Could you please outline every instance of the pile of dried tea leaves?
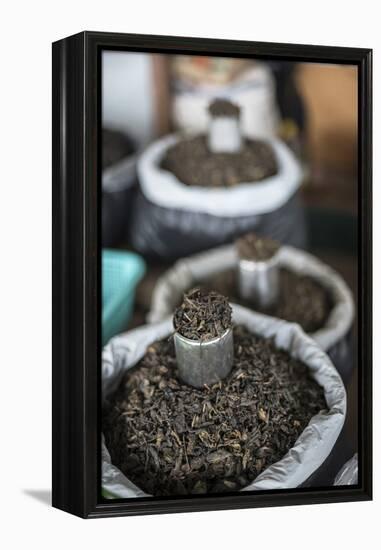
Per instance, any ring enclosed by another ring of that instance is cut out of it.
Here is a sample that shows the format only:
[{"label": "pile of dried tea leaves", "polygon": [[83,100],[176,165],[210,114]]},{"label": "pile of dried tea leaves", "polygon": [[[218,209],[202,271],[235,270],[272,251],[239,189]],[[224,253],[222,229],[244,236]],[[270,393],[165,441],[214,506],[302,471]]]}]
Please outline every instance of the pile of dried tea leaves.
[{"label": "pile of dried tea leaves", "polygon": [[251,482],[267,467],[282,458],[293,445],[313,415],[326,408],[323,390],[309,376],[306,367],[283,351],[277,350],[271,341],[252,335],[242,325],[234,328],[235,363],[232,372],[222,382],[200,390],[182,384],[178,378],[172,338],[151,345],[143,359],[127,373],[104,413],[103,430],[112,461],[127,477],[150,495],[176,495],[227,492],[240,490]]},{"label": "pile of dried tea leaves", "polygon": [[[306,333],[311,333],[317,331],[325,325],[332,310],[333,304],[330,294],[324,287],[311,277],[301,275],[281,267],[280,272],[280,288],[279,297],[276,305],[269,308],[261,308],[256,305],[256,311],[280,318],[290,322],[298,323]],[[202,283],[204,290],[213,289],[229,297],[231,302],[253,309],[252,303],[241,298],[238,291],[236,270],[226,270]]]},{"label": "pile of dried tea leaves", "polygon": [[206,137],[200,136],[184,138],[168,149],[161,163],[161,168],[174,174],[181,183],[190,186],[213,187],[231,187],[241,183],[255,183],[276,174],[278,170],[276,158],[272,148],[264,141],[248,139],[243,140],[242,149],[236,153],[214,153],[209,150]]},{"label": "pile of dried tea leaves", "polygon": [[271,258],[279,251],[280,243],[269,238],[261,237],[254,233],[248,233],[236,240],[236,245],[239,257],[246,260],[261,261],[265,261]]},{"label": "pile of dried tea leaves", "polygon": [[209,104],[208,110],[209,114],[213,117],[230,117],[239,118],[241,109],[238,105],[226,99],[218,98]]},{"label": "pile of dried tea leaves", "polygon": [[226,297],[212,290],[210,292],[200,288],[194,288],[184,295],[183,302],[175,311],[173,321],[175,330],[183,336],[192,340],[203,341],[207,341],[223,335],[232,325],[232,309]]}]

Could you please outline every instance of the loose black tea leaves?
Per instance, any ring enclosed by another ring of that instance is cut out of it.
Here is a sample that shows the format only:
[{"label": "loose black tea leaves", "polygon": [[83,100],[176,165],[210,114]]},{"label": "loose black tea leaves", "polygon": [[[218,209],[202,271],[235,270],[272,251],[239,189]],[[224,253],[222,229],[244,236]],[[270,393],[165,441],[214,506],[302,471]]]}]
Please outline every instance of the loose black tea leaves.
[{"label": "loose black tea leaves", "polygon": [[203,135],[183,139],[168,149],[161,163],[161,168],[174,174],[180,182],[188,186],[209,187],[232,187],[241,183],[253,183],[275,175],[278,171],[276,158],[272,149],[266,142],[246,138],[242,140],[242,146],[237,153],[211,152],[207,140],[207,138]]},{"label": "loose black tea leaves", "polygon": [[[311,333],[321,328],[325,325],[332,310],[332,299],[329,293],[321,284],[310,277],[299,274],[281,267],[279,279],[279,295],[276,305],[266,308],[257,306],[255,310],[291,322],[297,322],[306,332]],[[246,300],[242,299],[238,290],[236,270],[226,270],[212,277],[207,281],[203,281],[203,287],[213,289],[229,297],[230,301],[252,309],[252,304]]]},{"label": "loose black tea leaves", "polygon": [[234,366],[230,374],[222,381],[209,387],[197,389],[182,384],[178,375],[172,339],[158,342],[150,346],[142,360],[126,374],[105,412],[103,430],[112,461],[124,474],[147,493],[158,496],[165,495],[199,494],[237,491],[251,483],[265,468],[281,459],[293,445],[312,417],[326,407],[323,391],[309,376],[306,366],[273,346],[273,341],[250,334],[243,326],[234,327]]},{"label": "loose black tea leaves", "polygon": [[223,335],[232,325],[232,309],[226,297],[214,291],[207,291],[201,288],[194,288],[184,295],[183,303],[175,310],[173,321],[175,330],[188,339],[200,341],[207,341]]},{"label": "loose black tea leaves", "polygon": [[241,109],[238,105],[228,100],[222,98],[218,98],[211,102],[208,108],[209,114],[213,117],[230,117],[239,118]]},{"label": "loose black tea leaves", "polygon": [[268,238],[261,237],[254,233],[249,233],[236,240],[236,245],[239,256],[241,259],[257,261],[265,261],[271,259],[279,251],[280,245],[278,242]]}]

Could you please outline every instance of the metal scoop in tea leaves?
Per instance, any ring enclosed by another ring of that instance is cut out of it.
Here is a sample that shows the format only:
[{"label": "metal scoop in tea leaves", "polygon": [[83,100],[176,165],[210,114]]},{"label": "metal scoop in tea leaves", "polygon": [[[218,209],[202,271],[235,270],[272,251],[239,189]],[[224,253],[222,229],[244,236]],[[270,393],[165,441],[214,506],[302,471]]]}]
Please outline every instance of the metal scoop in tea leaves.
[{"label": "metal scoop in tea leaves", "polygon": [[245,235],[236,241],[239,259],[238,266],[238,287],[241,298],[248,301],[259,308],[268,308],[274,306],[278,300],[280,284],[279,279],[279,254],[280,244],[271,239],[259,237],[254,233],[250,233]]},{"label": "metal scoop in tea leaves", "polygon": [[173,320],[175,329],[174,340],[179,377],[186,383],[194,387],[199,388],[216,383],[225,378],[231,371],[233,364],[233,351],[232,310],[227,298],[214,291],[208,292],[196,287],[184,295],[183,303],[176,309]]}]

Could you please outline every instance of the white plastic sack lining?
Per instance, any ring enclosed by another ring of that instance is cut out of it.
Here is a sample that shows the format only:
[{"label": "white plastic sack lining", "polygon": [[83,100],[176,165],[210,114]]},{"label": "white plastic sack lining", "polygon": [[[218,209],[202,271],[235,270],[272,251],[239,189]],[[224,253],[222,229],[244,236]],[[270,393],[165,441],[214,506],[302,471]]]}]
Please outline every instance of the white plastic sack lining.
[{"label": "white plastic sack lining", "polygon": [[234,217],[265,214],[274,211],[283,205],[293,196],[300,185],[302,177],[302,170],[294,155],[283,142],[275,138],[266,140],[274,150],[278,166],[277,174],[254,184],[250,183],[242,183],[234,187],[226,189],[204,188],[185,185],[169,172],[160,168],[159,165],[167,149],[180,139],[178,135],[169,135],[155,142],[147,148],[138,161],[137,169],[141,188],[143,193],[148,200],[162,207],[207,213],[219,217]]},{"label": "white plastic sack lining", "polygon": [[[305,335],[299,326],[267,316],[255,313],[241,306],[233,305],[233,320],[235,324],[241,324],[254,333],[267,337],[273,337],[276,347],[287,350],[291,356],[306,364],[316,382],[324,388],[327,410],[321,412],[313,417],[294,445],[282,459],[262,472],[244,491],[295,488],[305,481],[310,475],[318,469],[330,453],[341,431],[346,416],[346,394],[341,378],[327,356],[312,339]],[[144,326],[113,338],[104,349],[102,364],[102,394],[104,400],[116,388],[124,372],[135,365],[143,356],[148,346],[155,341],[169,336],[173,332],[172,317],[157,324]],[[111,464],[109,454],[103,441],[102,446],[102,487],[106,494],[110,494],[118,498],[124,498],[148,496],[124,476],[120,470]]]},{"label": "white plastic sack lining", "polygon": [[[310,335],[319,345],[323,350],[327,351],[347,334],[352,324],[354,315],[354,305],[351,291],[338,273],[312,255],[290,246],[282,246],[280,253],[280,265],[301,275],[308,275],[321,284],[331,295],[334,305],[325,326]],[[196,284],[205,280],[216,274],[236,267],[238,262],[236,247],[231,245],[220,247],[177,261],[174,266],[160,277],[153,292],[150,311],[148,315],[148,322],[156,322],[161,320],[171,313],[179,302],[184,292]]]},{"label": "white plastic sack lining", "polygon": [[334,483],[335,486],[350,485],[356,485],[358,482],[358,456],[356,452],[353,457],[347,461],[344,465],[340,470],[335,478]]}]

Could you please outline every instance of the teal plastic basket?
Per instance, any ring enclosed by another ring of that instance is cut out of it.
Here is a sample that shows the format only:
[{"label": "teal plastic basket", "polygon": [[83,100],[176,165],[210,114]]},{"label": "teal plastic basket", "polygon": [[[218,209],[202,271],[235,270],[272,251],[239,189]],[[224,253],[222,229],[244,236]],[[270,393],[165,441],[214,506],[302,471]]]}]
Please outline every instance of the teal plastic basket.
[{"label": "teal plastic basket", "polygon": [[137,285],[145,273],[145,264],[142,258],[137,254],[130,252],[107,249],[102,250],[102,345],[104,345],[115,335],[125,330],[132,313],[134,303],[135,291]]}]

